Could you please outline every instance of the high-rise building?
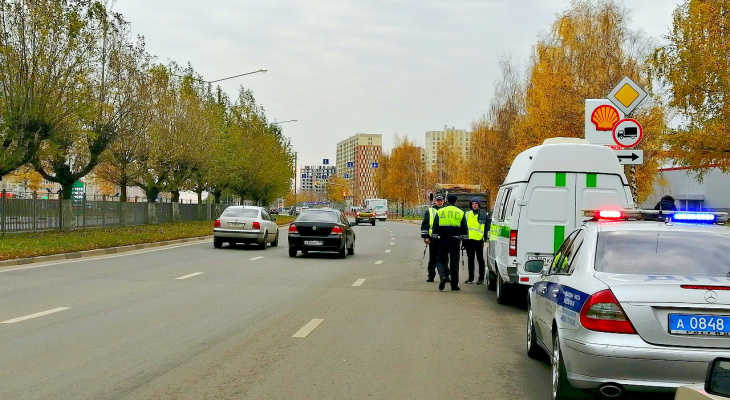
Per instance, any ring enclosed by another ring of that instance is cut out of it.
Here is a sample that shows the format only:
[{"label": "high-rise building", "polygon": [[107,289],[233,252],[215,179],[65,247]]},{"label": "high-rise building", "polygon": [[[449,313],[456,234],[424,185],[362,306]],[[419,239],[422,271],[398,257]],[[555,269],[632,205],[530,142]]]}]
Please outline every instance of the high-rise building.
[{"label": "high-rise building", "polygon": [[325,193],[327,189],[326,188],[325,181],[336,173],[336,167],[329,165],[315,165],[313,166],[304,166],[300,169],[301,185],[301,190],[304,191],[311,190],[320,193]]},{"label": "high-rise building", "polygon": [[360,206],[365,198],[378,198],[378,188],[376,182],[377,167],[382,153],[382,134],[371,134],[359,133],[342,141],[337,144],[337,170],[341,176],[347,180],[352,189],[352,205]]},{"label": "high-rise building", "polygon": [[425,135],[425,158],[426,168],[432,171],[438,160],[438,145],[445,140],[451,135],[453,135],[456,141],[457,146],[461,151],[462,156],[468,159],[471,148],[471,133],[464,130],[460,130],[453,128],[449,128],[445,126],[443,131],[428,131]]}]

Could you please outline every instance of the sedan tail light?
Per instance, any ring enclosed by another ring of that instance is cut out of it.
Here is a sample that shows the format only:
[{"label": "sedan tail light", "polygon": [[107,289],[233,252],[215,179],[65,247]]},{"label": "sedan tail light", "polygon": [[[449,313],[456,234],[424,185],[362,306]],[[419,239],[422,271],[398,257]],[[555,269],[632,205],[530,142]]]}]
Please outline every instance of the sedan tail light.
[{"label": "sedan tail light", "polygon": [[289,233],[298,233],[298,230],[296,226],[297,225],[291,224],[288,229]]},{"label": "sedan tail light", "polygon": [[260,229],[260,223],[258,221],[254,221],[252,227],[252,229]]},{"label": "sedan tail light", "polygon": [[510,231],[509,240],[509,256],[517,256],[517,230],[512,230]]},{"label": "sedan tail light", "polygon": [[591,295],[583,306],[580,313],[580,323],[587,329],[600,332],[630,334],[636,334],[635,330],[625,313],[610,289],[607,289]]},{"label": "sedan tail light", "polygon": [[213,225],[215,229],[216,228],[219,228],[221,226],[221,222],[218,218],[217,220],[215,220]]},{"label": "sedan tail light", "polygon": [[343,231],[341,227],[337,225],[335,225],[332,230],[331,234],[338,235],[344,234],[343,233]]}]

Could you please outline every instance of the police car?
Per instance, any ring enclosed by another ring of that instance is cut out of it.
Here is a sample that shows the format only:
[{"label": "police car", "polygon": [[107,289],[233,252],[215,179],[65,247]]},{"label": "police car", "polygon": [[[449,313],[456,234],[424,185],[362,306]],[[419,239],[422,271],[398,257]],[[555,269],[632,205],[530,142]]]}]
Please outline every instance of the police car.
[{"label": "police car", "polygon": [[700,213],[629,210],[589,210],[584,213],[590,219],[571,233],[561,245],[552,262],[543,268],[541,260],[529,261],[525,268],[534,272],[540,271],[540,278],[530,289],[528,295],[527,350],[529,356],[540,359],[547,354],[552,364],[552,399],[567,399],[598,392],[607,397],[619,397],[626,391],[674,391],[678,386],[702,383],[709,364],[714,358],[730,356],[730,228],[717,224],[727,221],[727,213]]}]

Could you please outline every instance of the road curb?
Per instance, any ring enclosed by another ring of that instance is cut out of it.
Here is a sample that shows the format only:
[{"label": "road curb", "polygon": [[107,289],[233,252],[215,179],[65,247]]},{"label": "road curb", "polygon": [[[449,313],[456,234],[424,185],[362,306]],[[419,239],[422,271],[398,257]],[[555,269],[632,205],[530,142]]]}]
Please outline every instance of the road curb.
[{"label": "road curb", "polygon": [[34,263],[49,262],[107,255],[121,253],[138,250],[155,247],[159,247],[190,242],[210,240],[212,235],[207,236],[181,239],[130,245],[73,252],[43,256],[15,259],[0,261],[0,268],[12,266],[24,265]]}]

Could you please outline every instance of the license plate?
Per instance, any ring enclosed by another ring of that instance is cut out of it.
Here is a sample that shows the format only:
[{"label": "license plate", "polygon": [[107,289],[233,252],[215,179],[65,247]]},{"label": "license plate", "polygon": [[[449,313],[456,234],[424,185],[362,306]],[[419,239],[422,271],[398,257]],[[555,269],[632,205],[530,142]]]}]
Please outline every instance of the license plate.
[{"label": "license plate", "polygon": [[230,227],[245,227],[245,223],[233,222],[229,222],[228,225]]},{"label": "license plate", "polygon": [[669,314],[669,332],[673,334],[688,335],[730,336],[730,317],[726,316],[694,315],[682,314]]},{"label": "license plate", "polygon": [[536,260],[542,260],[544,263],[544,265],[550,265],[552,262],[553,257],[541,256],[527,256],[527,261]]},{"label": "license plate", "polygon": [[324,242],[323,241],[309,240],[305,240],[304,243],[304,245],[311,245],[320,246],[324,244]]}]

